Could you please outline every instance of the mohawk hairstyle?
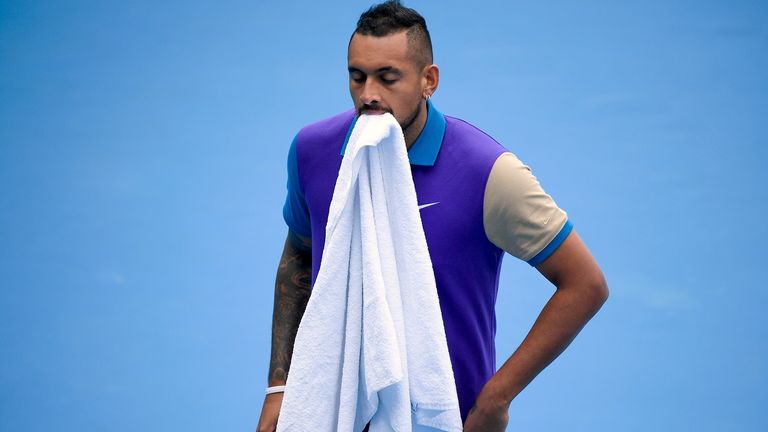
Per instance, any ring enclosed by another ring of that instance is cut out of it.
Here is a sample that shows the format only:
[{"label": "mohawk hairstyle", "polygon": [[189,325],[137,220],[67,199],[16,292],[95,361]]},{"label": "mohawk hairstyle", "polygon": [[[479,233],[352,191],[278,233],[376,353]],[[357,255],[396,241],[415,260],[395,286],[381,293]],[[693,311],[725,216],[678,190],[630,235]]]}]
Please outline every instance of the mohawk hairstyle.
[{"label": "mohawk hairstyle", "polygon": [[409,48],[414,59],[420,67],[432,64],[433,56],[431,39],[424,18],[415,10],[402,5],[399,0],[389,0],[373,6],[360,16],[355,30],[350,38],[350,42],[355,33],[380,37],[387,36],[405,30],[407,37]]}]

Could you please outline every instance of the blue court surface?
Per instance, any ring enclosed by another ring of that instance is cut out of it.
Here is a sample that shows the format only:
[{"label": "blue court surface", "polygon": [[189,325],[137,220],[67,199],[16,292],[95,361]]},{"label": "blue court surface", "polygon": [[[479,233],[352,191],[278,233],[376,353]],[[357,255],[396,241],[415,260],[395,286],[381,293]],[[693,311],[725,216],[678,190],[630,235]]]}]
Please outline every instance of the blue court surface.
[{"label": "blue court surface", "polygon": [[[256,427],[267,383],[275,274],[287,229],[282,217],[288,146],[301,126],[351,108],[346,69],[346,43],[367,2],[31,1],[0,0],[0,431],[251,431]],[[511,403],[509,431],[768,431],[768,337],[766,267],[768,180],[768,4],[757,1],[649,1],[639,2],[592,1],[574,2],[404,2],[426,16],[442,78],[433,100],[444,114],[462,118],[488,132],[526,163],[568,216],[602,267],[612,293],[606,304],[564,353]],[[497,366],[515,351],[554,288],[526,263],[506,255],[497,299]]]}]

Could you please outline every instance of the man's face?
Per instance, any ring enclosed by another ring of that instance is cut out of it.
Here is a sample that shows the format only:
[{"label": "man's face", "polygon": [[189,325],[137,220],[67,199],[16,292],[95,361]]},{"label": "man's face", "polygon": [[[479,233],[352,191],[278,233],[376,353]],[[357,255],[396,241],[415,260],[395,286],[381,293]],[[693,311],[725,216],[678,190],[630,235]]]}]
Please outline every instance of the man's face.
[{"label": "man's face", "polygon": [[405,132],[414,121],[420,112],[423,93],[424,79],[409,51],[406,30],[386,36],[380,37],[362,35],[355,33],[350,42],[348,52],[349,88],[358,115],[363,114],[380,114],[388,111],[394,116]]}]

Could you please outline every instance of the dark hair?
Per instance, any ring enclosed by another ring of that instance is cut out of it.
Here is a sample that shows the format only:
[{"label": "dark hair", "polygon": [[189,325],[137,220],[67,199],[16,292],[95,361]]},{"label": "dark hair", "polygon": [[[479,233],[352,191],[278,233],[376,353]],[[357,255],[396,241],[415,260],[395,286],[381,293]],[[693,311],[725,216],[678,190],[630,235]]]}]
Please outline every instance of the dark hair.
[{"label": "dark hair", "polygon": [[420,66],[431,64],[433,60],[432,45],[430,36],[424,18],[415,10],[402,5],[399,0],[389,0],[373,6],[360,16],[355,30],[350,38],[350,42],[355,33],[380,37],[387,36],[401,31],[406,30],[408,42],[415,59]]}]

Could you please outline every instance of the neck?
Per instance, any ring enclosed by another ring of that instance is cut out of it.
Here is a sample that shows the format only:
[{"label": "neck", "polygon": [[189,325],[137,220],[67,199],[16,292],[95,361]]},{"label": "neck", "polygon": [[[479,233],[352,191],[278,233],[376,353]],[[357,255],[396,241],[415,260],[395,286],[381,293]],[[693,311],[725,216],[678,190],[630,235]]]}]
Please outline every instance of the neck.
[{"label": "neck", "polygon": [[425,126],[428,115],[428,111],[426,101],[422,100],[415,116],[410,125],[406,125],[406,128],[404,132],[404,136],[407,149],[409,150],[415,142],[424,128]]}]

